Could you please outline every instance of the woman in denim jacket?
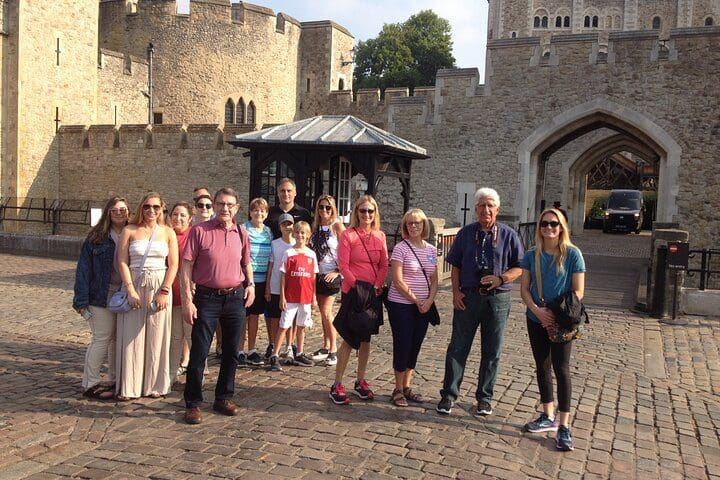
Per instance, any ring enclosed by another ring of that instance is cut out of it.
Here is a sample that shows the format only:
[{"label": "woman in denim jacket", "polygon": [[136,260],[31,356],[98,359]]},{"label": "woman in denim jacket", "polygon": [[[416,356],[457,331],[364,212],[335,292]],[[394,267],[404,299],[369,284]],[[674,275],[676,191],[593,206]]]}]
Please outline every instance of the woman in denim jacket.
[{"label": "woman in denim jacket", "polygon": [[[86,353],[82,384],[84,391],[84,396],[97,399],[113,399],[115,384],[115,347],[116,315],[106,309],[109,298],[119,289],[122,282],[114,261],[120,233],[128,221],[128,206],[125,198],[113,197],[106,203],[99,221],[90,231],[82,246],[76,270],[73,304],[73,308],[88,321],[91,332],[91,341]],[[100,372],[103,361],[107,357],[108,363],[108,380],[102,383]]]}]

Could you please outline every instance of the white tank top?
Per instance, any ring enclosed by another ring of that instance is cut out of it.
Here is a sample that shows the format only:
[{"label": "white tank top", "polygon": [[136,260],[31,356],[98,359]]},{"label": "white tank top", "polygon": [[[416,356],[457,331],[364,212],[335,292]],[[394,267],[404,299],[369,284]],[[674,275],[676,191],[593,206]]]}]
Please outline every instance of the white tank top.
[{"label": "white tank top", "polygon": [[[168,242],[153,240],[152,244],[149,250],[147,258],[144,265],[144,269],[155,270],[166,268],[165,260],[169,252]],[[146,250],[148,243],[148,239],[134,240],[130,242],[129,246],[130,264],[130,268],[139,268]]]},{"label": "white tank top", "polygon": [[338,269],[337,259],[338,239],[331,225],[327,226],[320,226],[318,230],[313,236],[313,241],[318,243],[318,245],[313,245],[313,249],[318,257],[318,267],[321,274],[337,271]]}]

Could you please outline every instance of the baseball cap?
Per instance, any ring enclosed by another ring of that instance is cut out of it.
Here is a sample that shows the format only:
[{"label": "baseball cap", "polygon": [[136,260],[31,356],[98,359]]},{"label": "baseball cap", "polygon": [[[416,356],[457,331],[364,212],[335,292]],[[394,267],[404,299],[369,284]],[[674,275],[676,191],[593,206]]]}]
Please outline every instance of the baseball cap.
[{"label": "baseball cap", "polygon": [[278,225],[279,225],[285,222],[289,222],[294,224],[294,220],[293,216],[287,213],[284,213],[279,216],[278,221]]}]

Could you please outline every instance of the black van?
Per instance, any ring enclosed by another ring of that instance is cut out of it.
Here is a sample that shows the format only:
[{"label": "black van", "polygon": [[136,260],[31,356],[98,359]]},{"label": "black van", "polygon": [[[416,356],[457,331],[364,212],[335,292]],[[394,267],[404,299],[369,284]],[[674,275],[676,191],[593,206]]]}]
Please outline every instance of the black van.
[{"label": "black van", "polygon": [[643,221],[643,213],[644,207],[642,193],[638,190],[626,190],[612,190],[609,195],[604,213],[603,226],[603,232],[618,231],[641,233],[640,232]]}]

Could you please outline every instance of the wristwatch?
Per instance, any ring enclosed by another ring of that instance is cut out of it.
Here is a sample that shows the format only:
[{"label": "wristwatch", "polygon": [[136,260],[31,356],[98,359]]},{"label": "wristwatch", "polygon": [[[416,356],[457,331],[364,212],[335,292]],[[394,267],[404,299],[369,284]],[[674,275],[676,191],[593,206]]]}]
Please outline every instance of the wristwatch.
[{"label": "wristwatch", "polygon": [[247,287],[252,287],[250,286],[254,287],[255,285],[255,283],[253,282],[248,282],[246,286]]}]

